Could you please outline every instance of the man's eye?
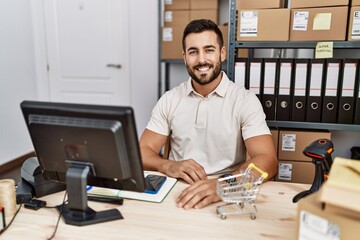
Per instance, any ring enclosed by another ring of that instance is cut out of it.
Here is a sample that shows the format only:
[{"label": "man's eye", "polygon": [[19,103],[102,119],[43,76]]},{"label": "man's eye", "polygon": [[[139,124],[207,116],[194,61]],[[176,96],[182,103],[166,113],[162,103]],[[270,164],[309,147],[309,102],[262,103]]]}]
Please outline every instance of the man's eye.
[{"label": "man's eye", "polygon": [[189,53],[188,51],[189,55],[195,55],[196,53],[196,51],[189,51]]},{"label": "man's eye", "polygon": [[207,53],[211,53],[214,52],[214,49],[207,49],[206,51]]}]

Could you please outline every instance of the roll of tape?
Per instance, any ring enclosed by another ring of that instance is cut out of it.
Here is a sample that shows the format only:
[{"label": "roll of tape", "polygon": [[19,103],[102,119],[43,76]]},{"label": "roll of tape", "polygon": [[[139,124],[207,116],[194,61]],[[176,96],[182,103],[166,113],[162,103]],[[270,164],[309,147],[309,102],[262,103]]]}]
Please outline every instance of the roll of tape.
[{"label": "roll of tape", "polygon": [[0,180],[0,204],[5,210],[5,216],[8,217],[13,217],[16,211],[16,198],[15,185],[15,181],[11,179],[2,179],[4,180]]}]

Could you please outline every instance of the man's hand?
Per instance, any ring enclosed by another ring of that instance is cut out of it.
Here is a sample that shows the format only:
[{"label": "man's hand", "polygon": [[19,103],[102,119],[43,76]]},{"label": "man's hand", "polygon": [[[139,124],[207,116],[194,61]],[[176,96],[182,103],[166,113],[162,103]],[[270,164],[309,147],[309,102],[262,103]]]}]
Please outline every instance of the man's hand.
[{"label": "man's hand", "polygon": [[194,208],[197,209],[202,208],[212,203],[218,202],[222,199],[217,195],[216,190],[217,179],[211,179],[209,180],[202,180],[197,182],[193,184],[187,188],[181,193],[177,199],[177,206],[186,209]]},{"label": "man's hand", "polygon": [[187,182],[187,183],[192,184],[201,180],[207,179],[207,175],[203,167],[195,161],[192,159],[186,159],[188,160],[176,161],[169,161],[169,159],[164,168],[164,173],[169,176],[172,177],[176,178],[180,178]]}]

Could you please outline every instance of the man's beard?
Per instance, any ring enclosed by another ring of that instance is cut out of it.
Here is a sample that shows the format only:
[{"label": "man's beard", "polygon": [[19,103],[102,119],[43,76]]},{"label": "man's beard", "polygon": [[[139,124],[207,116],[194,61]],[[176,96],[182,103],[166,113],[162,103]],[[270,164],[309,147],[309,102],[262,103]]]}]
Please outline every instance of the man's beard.
[{"label": "man's beard", "polygon": [[[216,65],[206,64],[199,64],[195,66],[191,69],[187,64],[186,66],[187,70],[191,78],[196,82],[201,85],[205,85],[212,82],[213,81],[218,77],[221,72],[221,61],[219,61]],[[208,66],[209,68],[213,67],[213,71],[211,75],[207,77],[203,78],[198,78],[195,74],[194,70],[192,69],[203,67],[205,66]]]}]

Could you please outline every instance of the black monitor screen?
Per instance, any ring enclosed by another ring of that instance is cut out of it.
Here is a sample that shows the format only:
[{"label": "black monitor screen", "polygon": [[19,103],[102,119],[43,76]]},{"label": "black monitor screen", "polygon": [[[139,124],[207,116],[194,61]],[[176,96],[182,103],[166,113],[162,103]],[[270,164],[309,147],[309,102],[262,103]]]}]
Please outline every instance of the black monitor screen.
[{"label": "black monitor screen", "polygon": [[[62,103],[30,101],[21,102],[21,107],[34,147],[41,168],[45,178],[66,183],[69,196],[69,209],[78,210],[79,206],[73,205],[70,199],[80,194],[78,187],[79,181],[85,181],[87,185],[143,192],[145,188],[145,184],[142,163],[139,148],[133,109],[130,107],[108,106]],[[76,175],[85,175],[85,179],[77,179],[82,177]],[[81,190],[86,196],[86,189]]]}]

